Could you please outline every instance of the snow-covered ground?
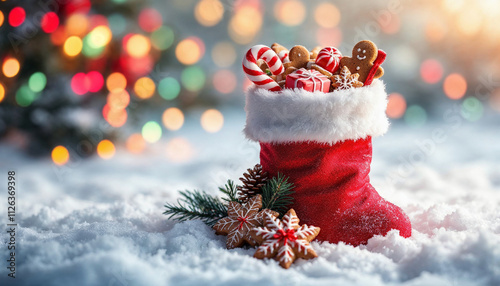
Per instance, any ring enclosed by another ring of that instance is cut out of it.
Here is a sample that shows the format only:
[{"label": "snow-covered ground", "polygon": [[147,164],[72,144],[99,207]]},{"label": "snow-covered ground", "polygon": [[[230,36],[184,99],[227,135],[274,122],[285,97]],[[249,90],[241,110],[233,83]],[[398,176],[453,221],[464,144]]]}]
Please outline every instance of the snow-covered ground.
[{"label": "snow-covered ground", "polygon": [[[244,122],[244,114],[227,111],[225,128],[215,135],[203,132],[194,119],[178,132],[167,134],[166,138],[142,155],[133,155],[120,148],[115,157],[107,161],[97,158],[73,163],[57,169],[49,159],[35,160],[28,158],[11,146],[0,145],[0,184],[6,185],[6,171],[11,168],[16,169],[19,188],[17,199],[18,239],[16,284],[6,275],[6,246],[1,247],[0,285],[292,285],[500,285],[500,134],[496,123],[479,122],[472,125],[464,122],[437,123],[418,129],[394,124],[386,136],[374,140],[374,161],[372,165],[372,182],[381,195],[402,207],[410,217],[413,224],[413,236],[406,240],[393,231],[385,237],[373,237],[366,246],[355,247],[314,242],[319,258],[308,261],[301,260],[285,271],[273,260],[263,261],[252,258],[254,249],[225,250],[224,236],[216,236],[213,230],[198,221],[179,223],[168,221],[162,213],[164,203],[176,201],[179,189],[204,189],[215,194],[215,188],[229,178],[236,180],[245,169],[258,162],[258,145],[245,140],[241,132]],[[2,190],[2,230],[6,222],[6,194]],[[3,229],[0,236],[4,243],[7,239],[7,233]],[[179,141],[178,136],[189,142],[190,147]],[[192,156],[187,162],[174,162]]]}]

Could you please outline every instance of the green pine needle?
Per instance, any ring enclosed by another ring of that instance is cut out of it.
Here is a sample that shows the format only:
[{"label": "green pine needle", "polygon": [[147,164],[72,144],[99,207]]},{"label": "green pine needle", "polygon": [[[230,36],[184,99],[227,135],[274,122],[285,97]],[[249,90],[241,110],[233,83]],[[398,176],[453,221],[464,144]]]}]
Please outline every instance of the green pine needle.
[{"label": "green pine needle", "polygon": [[288,182],[288,178],[278,173],[278,176],[270,179],[262,189],[263,205],[263,209],[270,209],[278,212],[282,216],[288,211],[289,207],[293,202],[293,198],[290,196],[295,192],[291,190],[294,188],[293,183]]},{"label": "green pine needle", "polygon": [[213,226],[220,219],[227,216],[227,206],[216,197],[210,195],[204,192],[196,191],[188,191],[180,192],[182,198],[178,199],[177,204],[166,204],[165,206],[167,210],[162,214],[169,215],[169,219],[173,218],[179,221],[183,221],[196,219],[200,219],[209,226]]},{"label": "green pine needle", "polygon": [[228,180],[224,187],[219,187],[219,191],[220,191],[225,194],[225,197],[222,198],[222,200],[228,203],[231,202],[239,202],[239,201],[237,197],[237,190],[233,180]]}]

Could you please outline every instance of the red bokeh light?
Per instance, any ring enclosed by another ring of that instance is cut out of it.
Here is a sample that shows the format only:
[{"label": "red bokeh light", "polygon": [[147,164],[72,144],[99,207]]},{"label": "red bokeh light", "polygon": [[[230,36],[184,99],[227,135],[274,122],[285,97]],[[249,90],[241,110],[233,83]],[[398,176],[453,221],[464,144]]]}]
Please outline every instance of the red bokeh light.
[{"label": "red bokeh light", "polygon": [[101,90],[104,84],[104,79],[102,75],[102,74],[97,71],[90,71],[86,76],[89,83],[89,86],[88,91],[91,92],[97,92]]},{"label": "red bokeh light", "polygon": [[160,13],[156,10],[152,8],[146,8],[141,11],[138,18],[139,25],[144,31],[148,32],[152,32],[158,29],[162,24],[162,17]]},{"label": "red bokeh light", "polygon": [[85,14],[89,12],[91,7],[91,3],[90,0],[74,0],[70,1],[66,1],[69,3],[65,6],[64,12],[68,15],[72,14],[76,12],[82,13]]},{"label": "red bokeh light", "polygon": [[441,79],[443,75],[443,68],[441,64],[436,60],[432,59],[428,59],[421,64],[420,73],[423,81],[429,84],[433,84],[439,82]]},{"label": "red bokeh light", "polygon": [[26,17],[26,13],[24,9],[21,7],[15,7],[10,11],[8,20],[10,25],[14,27],[18,27],[19,26],[24,22]]},{"label": "red bokeh light", "polygon": [[82,72],[81,72],[74,75],[71,81],[71,87],[74,93],[78,94],[79,95],[83,95],[89,91],[90,83],[88,78],[86,74]]},{"label": "red bokeh light", "polygon": [[56,13],[52,12],[48,12],[42,17],[41,22],[41,26],[42,30],[46,33],[50,33],[55,32],[59,25],[59,18]]}]

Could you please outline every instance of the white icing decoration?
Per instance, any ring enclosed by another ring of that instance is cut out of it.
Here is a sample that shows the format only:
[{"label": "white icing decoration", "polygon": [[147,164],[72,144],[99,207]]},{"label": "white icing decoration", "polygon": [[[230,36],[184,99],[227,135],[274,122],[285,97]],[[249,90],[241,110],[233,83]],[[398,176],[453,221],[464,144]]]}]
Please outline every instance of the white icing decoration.
[{"label": "white icing decoration", "polygon": [[361,67],[357,66],[356,70],[360,70],[360,68]]},{"label": "white icing decoration", "polygon": [[363,53],[366,53],[366,50],[363,50]]},{"label": "white icing decoration", "polygon": [[359,59],[357,60],[362,60],[366,59],[366,55],[362,57],[359,55],[355,56]]},{"label": "white icing decoration", "polygon": [[358,48],[357,51],[360,52],[361,50],[362,49]]}]

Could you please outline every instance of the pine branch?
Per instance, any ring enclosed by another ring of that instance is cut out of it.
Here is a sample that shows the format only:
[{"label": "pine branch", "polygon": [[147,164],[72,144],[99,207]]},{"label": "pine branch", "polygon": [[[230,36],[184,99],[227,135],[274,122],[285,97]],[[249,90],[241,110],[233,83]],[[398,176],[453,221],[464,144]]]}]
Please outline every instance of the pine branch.
[{"label": "pine branch", "polygon": [[177,204],[165,204],[166,211],[162,214],[169,215],[169,219],[173,218],[179,221],[183,221],[195,219],[200,219],[209,226],[213,226],[220,219],[227,216],[227,206],[216,197],[210,195],[204,192],[196,191],[189,191],[180,192],[182,197],[177,202]]},{"label": "pine branch", "polygon": [[290,196],[295,192],[291,190],[294,188],[293,183],[288,182],[288,178],[278,173],[278,176],[270,179],[262,189],[263,202],[263,209],[270,209],[278,212],[281,216],[287,212],[289,207],[292,203],[294,199]]},{"label": "pine branch", "polygon": [[237,189],[234,183],[234,181],[230,180],[228,180],[224,187],[219,187],[219,191],[220,191],[225,194],[225,197],[222,198],[222,200],[228,203],[231,202],[239,202],[239,201],[237,197]]}]

